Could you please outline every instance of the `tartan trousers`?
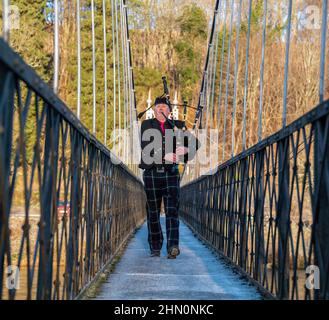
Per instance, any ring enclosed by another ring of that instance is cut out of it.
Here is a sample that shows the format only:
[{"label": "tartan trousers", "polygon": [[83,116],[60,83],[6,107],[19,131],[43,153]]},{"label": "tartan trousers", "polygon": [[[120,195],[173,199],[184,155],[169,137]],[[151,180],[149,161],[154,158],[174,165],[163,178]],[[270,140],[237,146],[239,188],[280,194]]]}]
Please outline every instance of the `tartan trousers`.
[{"label": "tartan trousers", "polygon": [[179,205],[180,177],[178,169],[176,167],[172,172],[166,171],[162,173],[154,170],[144,170],[143,176],[144,188],[146,193],[147,201],[146,208],[147,206],[148,241],[151,252],[154,251],[161,250],[163,242],[163,236],[160,221],[160,212],[162,199],[163,197],[166,216],[167,253],[174,246],[178,247],[179,241],[179,220],[178,213]]}]

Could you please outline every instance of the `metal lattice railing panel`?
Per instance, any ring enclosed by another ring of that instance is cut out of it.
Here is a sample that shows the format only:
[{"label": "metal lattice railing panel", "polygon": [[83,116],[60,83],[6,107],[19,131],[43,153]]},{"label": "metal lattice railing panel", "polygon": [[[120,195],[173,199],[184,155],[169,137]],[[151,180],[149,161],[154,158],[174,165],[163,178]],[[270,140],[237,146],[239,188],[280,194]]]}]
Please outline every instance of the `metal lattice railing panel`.
[{"label": "metal lattice railing panel", "polygon": [[142,182],[131,173],[127,167],[114,161],[110,152],[91,135],[73,114],[8,46],[4,41],[0,39],[0,219],[0,299],[74,299],[79,294],[113,257],[124,241],[145,219],[145,197]]},{"label": "metal lattice railing panel", "polygon": [[[216,250],[235,264],[250,277],[258,282],[261,287],[274,296],[281,299],[329,299],[328,272],[329,263],[328,248],[329,239],[328,234],[329,169],[328,165],[329,145],[329,102],[327,101],[282,130],[220,166],[215,174],[202,177],[182,187],[181,215],[191,228]],[[310,266],[319,271],[319,288],[313,281],[314,287],[309,286],[306,272]]]}]

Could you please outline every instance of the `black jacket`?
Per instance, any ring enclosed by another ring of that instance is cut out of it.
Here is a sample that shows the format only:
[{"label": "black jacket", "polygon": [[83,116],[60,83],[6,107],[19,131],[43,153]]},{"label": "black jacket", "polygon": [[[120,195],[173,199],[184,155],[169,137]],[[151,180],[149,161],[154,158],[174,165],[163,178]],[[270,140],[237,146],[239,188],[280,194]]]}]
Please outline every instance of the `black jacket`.
[{"label": "black jacket", "polygon": [[[150,169],[154,167],[159,167],[163,166],[168,170],[172,168],[175,164],[165,163],[164,157],[165,155],[165,135],[162,134],[160,123],[156,118],[144,120],[141,126],[141,150],[142,148],[141,161],[139,167],[142,169]],[[187,130],[184,132],[183,130],[184,126],[184,122],[179,120],[170,120],[170,123],[167,119],[164,126],[165,130],[172,129],[172,124],[175,123],[175,135],[183,134],[184,134],[184,146],[189,148],[189,153],[185,155],[183,160],[185,164],[189,160],[193,159],[200,144],[197,138]],[[150,139],[145,139],[146,137],[145,132],[149,129],[155,129],[159,131],[161,135],[162,139],[162,145],[153,147],[155,148],[150,152],[145,152],[145,147],[154,141],[151,134]],[[144,161],[147,153],[150,153],[151,157],[153,157],[154,161],[153,163],[145,163]],[[172,140],[173,147],[171,152],[176,152],[176,143],[177,141],[176,136],[173,136],[173,142]]]}]

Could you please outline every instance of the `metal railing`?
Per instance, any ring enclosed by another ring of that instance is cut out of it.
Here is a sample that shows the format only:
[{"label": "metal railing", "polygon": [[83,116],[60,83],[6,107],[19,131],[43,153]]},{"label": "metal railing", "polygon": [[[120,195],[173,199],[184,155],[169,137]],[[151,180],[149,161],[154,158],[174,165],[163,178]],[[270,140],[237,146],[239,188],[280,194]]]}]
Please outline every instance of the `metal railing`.
[{"label": "metal railing", "polygon": [[329,299],[329,253],[328,249],[329,237],[329,102],[326,101],[285,128],[237,156],[219,166],[217,172],[212,175],[206,175],[184,186],[181,193],[180,215],[195,232],[214,249],[232,263],[243,273],[256,281],[265,292],[278,299]]},{"label": "metal railing", "polygon": [[144,220],[146,215],[145,198],[142,182],[123,164],[119,164],[109,150],[90,134],[77,118],[20,57],[10,49],[6,42],[0,39],[0,299],[75,299],[91,281],[111,260],[125,240]]}]

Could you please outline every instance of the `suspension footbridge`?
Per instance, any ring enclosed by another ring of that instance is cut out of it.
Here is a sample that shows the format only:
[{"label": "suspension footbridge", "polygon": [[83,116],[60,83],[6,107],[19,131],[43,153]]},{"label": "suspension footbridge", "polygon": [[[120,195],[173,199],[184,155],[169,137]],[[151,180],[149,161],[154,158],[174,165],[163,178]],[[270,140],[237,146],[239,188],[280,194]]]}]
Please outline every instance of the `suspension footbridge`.
[{"label": "suspension footbridge", "polygon": [[[12,11],[15,1],[3,0],[2,35],[0,39],[0,299],[77,299],[82,297],[94,281],[121,255],[120,261],[98,289],[96,299],[297,299],[316,300],[329,298],[329,100],[327,77],[328,63],[328,1],[280,1],[280,6],[268,0],[215,0],[199,95],[195,110],[191,107],[186,120],[205,148],[194,162],[187,165],[182,174],[180,205],[181,233],[181,255],[175,260],[149,257],[146,238],[146,199],[136,156],[139,142],[139,132],[131,37],[129,31],[129,3],[124,0],[98,1],[71,1],[70,14],[75,16],[76,41],[74,46],[76,93],[75,106],[61,99],[61,24],[67,13],[66,1],[53,0],[46,5],[51,13],[44,16],[52,28],[52,79],[48,83],[23,59],[24,51],[16,52],[15,47],[19,41],[12,29]],[[91,54],[89,109],[84,108],[82,67],[88,47]],[[310,4],[318,15],[317,26],[308,25],[308,11]],[[91,18],[87,39],[83,38],[87,12]],[[83,116],[87,111],[92,116],[90,124]],[[102,50],[102,63],[95,58],[98,51]],[[97,72],[99,63],[102,67],[102,76]],[[272,108],[278,99],[280,108]]]}]

